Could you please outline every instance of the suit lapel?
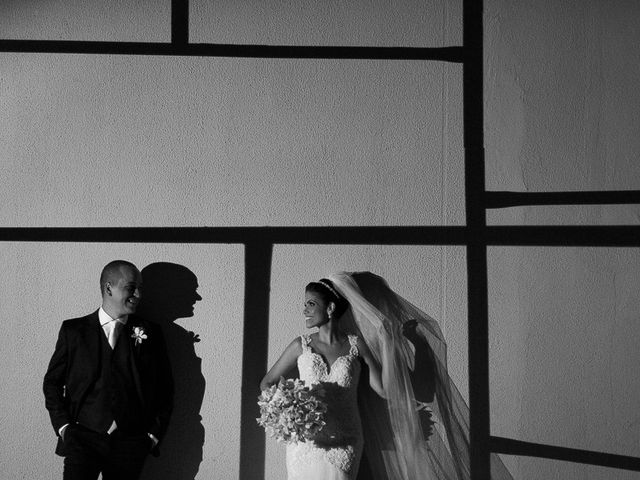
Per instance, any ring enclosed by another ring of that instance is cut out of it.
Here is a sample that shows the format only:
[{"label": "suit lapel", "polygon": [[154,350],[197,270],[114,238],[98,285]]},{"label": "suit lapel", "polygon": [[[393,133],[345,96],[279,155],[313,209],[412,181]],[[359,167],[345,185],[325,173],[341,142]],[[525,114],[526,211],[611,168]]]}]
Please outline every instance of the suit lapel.
[{"label": "suit lapel", "polygon": [[138,395],[143,403],[144,405],[144,397],[142,391],[139,368],[139,362],[140,346],[135,346],[135,341],[132,337],[133,328],[140,325],[138,320],[135,316],[131,315],[127,324],[121,333],[125,338],[120,338],[121,342],[126,340],[129,351],[129,357],[132,374]]}]

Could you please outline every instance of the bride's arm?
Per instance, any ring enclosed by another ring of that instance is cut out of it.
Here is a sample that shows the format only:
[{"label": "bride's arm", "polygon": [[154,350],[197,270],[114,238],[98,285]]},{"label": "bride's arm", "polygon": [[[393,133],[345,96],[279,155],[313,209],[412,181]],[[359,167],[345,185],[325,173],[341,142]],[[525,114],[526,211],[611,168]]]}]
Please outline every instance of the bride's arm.
[{"label": "bride's arm", "polygon": [[289,344],[276,362],[266,374],[260,383],[260,389],[263,390],[278,382],[281,376],[283,376],[296,365],[298,356],[302,353],[302,349],[300,339],[296,338]]},{"label": "bride's arm", "polygon": [[369,373],[369,383],[372,389],[382,398],[386,398],[386,396],[382,382],[380,367],[377,362],[373,357],[367,345],[362,339],[358,337],[358,350],[362,358],[368,367]]}]

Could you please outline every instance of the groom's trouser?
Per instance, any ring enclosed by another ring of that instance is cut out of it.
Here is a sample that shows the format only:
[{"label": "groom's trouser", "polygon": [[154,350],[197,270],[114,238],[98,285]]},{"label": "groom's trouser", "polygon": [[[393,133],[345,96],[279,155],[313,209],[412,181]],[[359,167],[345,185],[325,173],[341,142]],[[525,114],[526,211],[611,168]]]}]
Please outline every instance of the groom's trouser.
[{"label": "groom's trouser", "polygon": [[111,434],[101,434],[88,429],[80,425],[69,425],[65,434],[65,451],[63,480],[96,480],[102,471],[102,480],[137,480],[140,475],[147,455],[151,447],[151,440],[147,434],[127,434],[116,430]]}]

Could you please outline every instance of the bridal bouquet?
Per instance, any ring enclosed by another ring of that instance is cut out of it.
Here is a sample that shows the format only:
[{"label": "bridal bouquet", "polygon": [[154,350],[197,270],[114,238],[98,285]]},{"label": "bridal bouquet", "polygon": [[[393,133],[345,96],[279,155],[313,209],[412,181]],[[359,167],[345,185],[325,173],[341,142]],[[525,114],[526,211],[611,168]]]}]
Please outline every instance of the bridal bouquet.
[{"label": "bridal bouquet", "polygon": [[281,377],[279,383],[261,392],[258,398],[261,416],[255,420],[262,426],[270,437],[275,438],[278,442],[295,443],[313,438],[325,425],[324,417],[326,410],[326,404],[310,391],[309,387],[305,386],[303,381],[296,379],[285,379]]}]

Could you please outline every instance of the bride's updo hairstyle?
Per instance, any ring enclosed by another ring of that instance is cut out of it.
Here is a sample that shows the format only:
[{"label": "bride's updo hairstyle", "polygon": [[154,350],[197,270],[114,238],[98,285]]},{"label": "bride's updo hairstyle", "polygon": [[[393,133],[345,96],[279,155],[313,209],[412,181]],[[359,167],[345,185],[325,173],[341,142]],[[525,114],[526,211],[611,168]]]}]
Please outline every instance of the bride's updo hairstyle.
[{"label": "bride's updo hairstyle", "polygon": [[336,306],[334,313],[336,319],[341,317],[348,308],[349,304],[338,292],[330,280],[324,278],[316,282],[311,282],[305,287],[305,291],[309,292],[313,292],[319,295],[326,303],[333,302]]}]

